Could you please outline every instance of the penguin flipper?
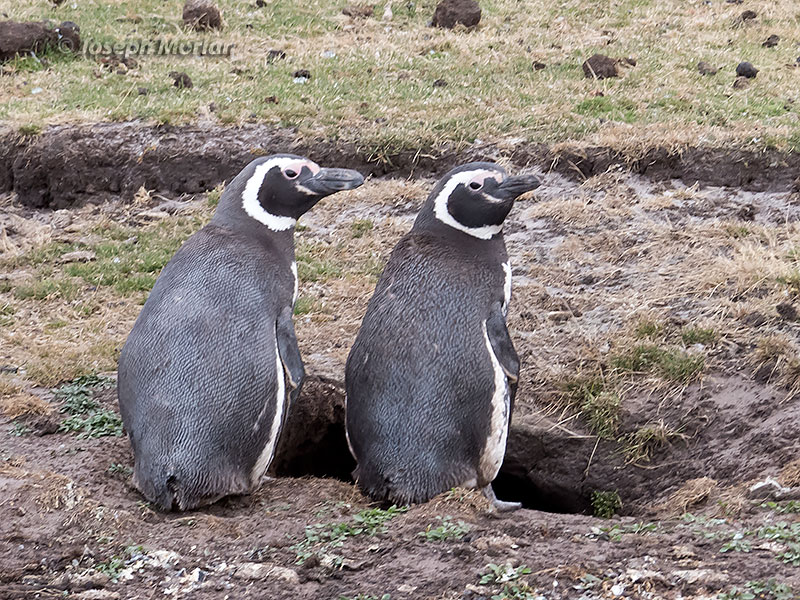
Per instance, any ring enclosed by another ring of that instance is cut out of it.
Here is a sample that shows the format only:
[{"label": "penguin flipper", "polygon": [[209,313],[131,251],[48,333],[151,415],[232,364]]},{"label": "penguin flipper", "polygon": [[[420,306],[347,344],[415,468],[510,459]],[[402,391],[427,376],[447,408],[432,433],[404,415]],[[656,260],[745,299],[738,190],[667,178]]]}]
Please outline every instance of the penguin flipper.
[{"label": "penguin flipper", "polygon": [[286,306],[277,319],[276,330],[277,342],[279,355],[288,379],[288,384],[291,389],[289,393],[290,403],[292,405],[299,395],[303,383],[305,372],[293,325],[292,316],[292,306]]}]

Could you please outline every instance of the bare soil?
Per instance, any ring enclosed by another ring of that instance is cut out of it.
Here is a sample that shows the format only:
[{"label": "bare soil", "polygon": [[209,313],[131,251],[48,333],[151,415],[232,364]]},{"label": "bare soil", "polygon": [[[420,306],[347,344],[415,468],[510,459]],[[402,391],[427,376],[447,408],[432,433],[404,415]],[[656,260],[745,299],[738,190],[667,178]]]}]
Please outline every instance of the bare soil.
[{"label": "bare soil", "polygon": [[[505,464],[495,486],[500,499],[521,500],[527,508],[510,515],[495,515],[480,495],[459,489],[394,516],[374,531],[356,528],[369,505],[348,479],[352,463],[344,443],[341,372],[376,279],[361,266],[385,259],[395,240],[408,229],[432,180],[375,179],[342,200],[325,201],[303,218],[297,241],[344,274],[301,284],[300,295],[314,298],[315,308],[295,320],[309,379],[290,420],[272,471],[276,476],[250,497],[230,498],[204,510],[165,514],[152,511],[130,484],[131,453],[125,437],[85,439],[57,431],[61,414],[0,417],[0,598],[242,598],[460,598],[717,598],[717,594],[772,579],[800,594],[800,524],[791,501],[800,499],[800,411],[794,370],[800,326],[795,317],[799,291],[793,284],[800,241],[800,202],[789,189],[766,191],[694,185],[675,180],[653,181],[606,163],[601,173],[579,182],[549,171],[534,201],[520,202],[507,223],[506,236],[514,272],[514,293],[508,324],[524,365]],[[702,373],[685,381],[669,380],[647,371],[620,372],[613,358],[646,341],[705,358]],[[565,398],[565,384],[590,374],[603,376],[622,398],[618,428],[613,436],[597,437],[585,411]],[[6,247],[25,250],[46,241],[56,213],[11,200],[5,203]],[[74,209],[70,234],[79,240],[102,218],[138,224],[164,200],[154,195],[148,205],[113,201]],[[138,311],[134,299],[119,298],[92,332],[121,345]],[[623,503],[612,520],[591,516],[593,492],[616,490]],[[16,313],[29,332],[46,340],[59,336],[36,323],[43,306],[26,299]],[[2,362],[11,370],[26,366],[18,337],[3,332]],[[654,423],[665,437],[632,456],[627,437]],[[460,539],[428,540],[439,526],[462,522]],[[713,339],[685,342],[690,327],[713,330]],[[27,388],[54,411],[58,408],[49,389]],[[9,283],[32,276],[24,264],[4,276]],[[102,391],[96,398],[116,412],[113,391]],[[640,334],[642,322],[658,323],[658,334]],[[356,234],[350,224],[369,220],[372,229]],[[777,483],[751,489],[769,477]],[[20,423],[33,432],[18,436]]]}]

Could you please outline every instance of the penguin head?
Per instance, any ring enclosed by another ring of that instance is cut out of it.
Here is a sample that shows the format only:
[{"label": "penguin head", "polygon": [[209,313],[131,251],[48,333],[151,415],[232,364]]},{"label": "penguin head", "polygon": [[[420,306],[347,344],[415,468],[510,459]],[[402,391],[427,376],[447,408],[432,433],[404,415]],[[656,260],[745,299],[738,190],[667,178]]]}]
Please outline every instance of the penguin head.
[{"label": "penguin head", "polygon": [[220,200],[219,209],[227,210],[232,205],[239,205],[246,214],[274,231],[284,231],[293,228],[298,218],[323,198],[334,193],[359,187],[364,181],[363,176],[354,170],[333,168],[323,168],[309,159],[291,154],[280,154],[257,159],[249,164],[237,177]]},{"label": "penguin head", "polygon": [[509,177],[504,169],[495,163],[481,162],[474,162],[457,167],[445,175],[436,185],[420,214],[423,223],[432,224],[431,215],[435,221],[480,239],[488,240],[501,231],[503,223],[517,198],[526,192],[536,189],[541,183],[534,175],[522,175]]}]

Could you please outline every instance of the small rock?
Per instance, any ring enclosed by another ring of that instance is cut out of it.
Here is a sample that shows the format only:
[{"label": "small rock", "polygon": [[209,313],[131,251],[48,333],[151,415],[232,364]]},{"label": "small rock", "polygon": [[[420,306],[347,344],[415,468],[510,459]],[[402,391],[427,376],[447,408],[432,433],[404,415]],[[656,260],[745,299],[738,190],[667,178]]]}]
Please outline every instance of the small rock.
[{"label": "small rock", "polygon": [[61,264],[76,262],[87,262],[96,260],[96,255],[94,252],[87,250],[77,250],[75,251],[66,253],[59,258],[58,262]]},{"label": "small rock", "polygon": [[599,79],[610,78],[619,76],[618,61],[602,54],[595,54],[588,59],[582,65],[584,73],[587,78],[595,78]]},{"label": "small rock", "polygon": [[351,4],[342,9],[342,14],[354,18],[367,18],[373,16],[374,10],[374,5],[370,4]]},{"label": "small rock", "polygon": [[199,31],[222,28],[222,19],[220,11],[214,3],[210,0],[186,0],[183,9],[183,20],[185,26]]},{"label": "small rock", "polygon": [[58,41],[58,34],[52,30],[43,22],[18,22],[10,21],[0,21],[0,63],[12,58],[17,54],[26,54],[32,52],[38,53],[48,47],[56,45]]},{"label": "small rock", "polygon": [[733,84],[733,89],[743,89],[747,88],[750,84],[750,80],[745,77],[737,77]]},{"label": "small rock", "polygon": [[442,0],[436,7],[431,24],[436,27],[451,29],[460,24],[468,28],[473,28],[479,24],[481,17],[481,9],[477,1],[473,0]]},{"label": "small rock", "polygon": [[687,570],[677,570],[671,574],[689,585],[700,582],[707,586],[717,586],[726,583],[728,579],[726,574],[708,569],[691,569]]},{"label": "small rock", "polygon": [[279,104],[279,99],[275,96],[273,95],[265,98],[265,102],[269,104]]},{"label": "small rock", "polygon": [[741,14],[739,18],[743,22],[755,19],[757,17],[757,13],[755,11],[751,10],[746,10],[741,13]]},{"label": "small rock", "polygon": [[74,591],[79,591],[97,588],[101,588],[107,585],[110,581],[110,577],[106,574],[98,571],[94,571],[72,577],[71,582],[70,589]]},{"label": "small rock", "polygon": [[745,204],[738,209],[736,213],[737,217],[741,220],[746,221],[753,221],[758,211],[755,205],[751,204]]},{"label": "small rock", "polygon": [[789,488],[785,488],[777,481],[771,477],[766,477],[765,480],[756,483],[751,486],[748,491],[748,498],[753,499],[777,499],[782,497],[791,491]]},{"label": "small rock", "polygon": [[270,49],[267,54],[267,60],[270,64],[276,60],[286,59],[286,55],[285,51],[276,49]]},{"label": "small rock", "polygon": [[138,95],[146,95],[149,93],[149,89],[146,87],[138,87],[137,91]]},{"label": "small rock", "polygon": [[707,76],[712,76],[717,74],[718,69],[712,66],[705,61],[700,61],[697,65],[698,72],[702,75]]},{"label": "small rock", "polygon": [[309,70],[305,69],[300,69],[293,72],[294,82],[299,83],[303,82],[310,80],[312,76]]},{"label": "small rock", "polygon": [[299,577],[297,572],[291,569],[265,563],[242,563],[236,569],[233,575],[236,578],[254,581],[259,580],[273,579],[282,581],[292,584],[299,584]]},{"label": "small rock", "polygon": [[743,2],[743,0],[726,0],[726,3],[733,4],[742,4]]},{"label": "small rock", "polygon": [[75,596],[76,600],[120,600],[120,594],[114,591],[98,589],[92,589]]},{"label": "small rock", "polygon": [[64,573],[49,582],[48,586],[58,590],[67,590],[70,586],[70,576],[66,573]]},{"label": "small rock", "polygon": [[446,87],[448,84],[446,80],[442,79],[438,79],[433,82],[433,87]]},{"label": "small rock", "polygon": [[780,37],[775,34],[771,34],[762,44],[763,47],[772,48],[777,46],[780,41]]},{"label": "small rock", "polygon": [[54,229],[64,229],[72,223],[72,212],[66,209],[61,209],[54,212],[51,219],[51,227]]},{"label": "small rock", "polygon": [[77,52],[81,49],[80,27],[75,23],[70,21],[63,22],[54,30],[58,36],[57,46],[60,51],[65,53],[70,52]]},{"label": "small rock", "polygon": [[264,0],[256,0],[256,2],[255,4],[257,8],[262,8],[266,6],[267,6],[267,2]]},{"label": "small rock", "polygon": [[750,62],[744,61],[738,64],[736,68],[736,73],[738,77],[755,78],[759,70],[753,66]]},{"label": "small rock", "polygon": [[176,88],[181,89],[189,89],[193,88],[193,83],[190,77],[184,72],[171,71],[168,75],[175,80],[173,84]]},{"label": "small rock", "polygon": [[546,64],[542,62],[538,61],[533,61],[532,66],[535,72],[536,71],[542,70],[546,68]]},{"label": "small rock", "polygon": [[798,313],[796,308],[792,304],[787,302],[784,302],[777,305],[776,309],[779,315],[785,320],[790,321],[794,321],[798,320]]}]

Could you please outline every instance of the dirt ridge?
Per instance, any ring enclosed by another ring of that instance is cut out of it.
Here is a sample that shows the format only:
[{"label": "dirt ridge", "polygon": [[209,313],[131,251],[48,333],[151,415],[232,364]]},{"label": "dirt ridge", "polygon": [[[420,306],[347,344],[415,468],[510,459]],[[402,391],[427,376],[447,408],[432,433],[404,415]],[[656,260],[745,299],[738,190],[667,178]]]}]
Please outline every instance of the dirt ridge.
[{"label": "dirt ridge", "polygon": [[0,193],[16,192],[19,202],[29,207],[57,209],[80,205],[112,194],[130,198],[141,187],[167,194],[191,194],[204,192],[233,177],[254,157],[279,152],[302,154],[320,162],[356,169],[373,176],[440,175],[456,164],[473,160],[505,160],[520,168],[534,166],[581,180],[620,167],[656,180],[681,179],[690,185],[734,186],[753,191],[784,191],[798,188],[800,181],[800,154],[771,150],[757,151],[734,148],[694,146],[677,149],[656,146],[640,151],[574,143],[551,145],[509,142],[478,143],[461,150],[452,145],[422,150],[408,149],[378,158],[367,148],[356,143],[299,137],[295,130],[255,124],[232,127],[209,125],[158,126],[132,121],[116,123],[75,124],[51,126],[37,136],[21,136],[16,130],[0,129]]}]

